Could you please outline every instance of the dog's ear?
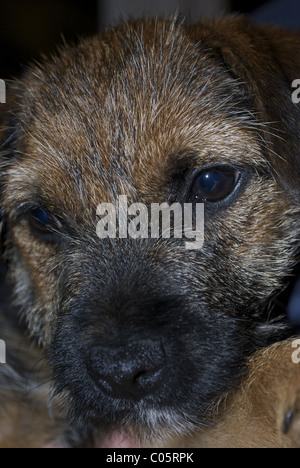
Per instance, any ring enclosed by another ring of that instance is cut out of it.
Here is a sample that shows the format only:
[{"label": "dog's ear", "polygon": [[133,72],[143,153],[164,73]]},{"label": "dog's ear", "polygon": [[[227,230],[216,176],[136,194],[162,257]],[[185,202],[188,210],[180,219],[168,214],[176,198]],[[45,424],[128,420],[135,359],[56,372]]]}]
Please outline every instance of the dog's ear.
[{"label": "dog's ear", "polygon": [[270,42],[273,52],[274,57],[282,71],[290,83],[296,79],[300,79],[300,33],[283,29],[282,28],[265,26],[260,28],[266,37]]},{"label": "dog's ear", "polygon": [[219,20],[195,24],[189,29],[189,33],[199,45],[212,54],[236,80],[243,84],[245,90],[252,98],[250,103],[254,114],[261,125],[261,134],[265,143],[266,155],[274,172],[274,176],[279,173],[280,178],[288,189],[300,196],[300,104],[295,103],[292,98],[296,91],[292,86],[294,82],[300,78],[300,34],[280,28],[256,25],[243,16],[229,16]]}]

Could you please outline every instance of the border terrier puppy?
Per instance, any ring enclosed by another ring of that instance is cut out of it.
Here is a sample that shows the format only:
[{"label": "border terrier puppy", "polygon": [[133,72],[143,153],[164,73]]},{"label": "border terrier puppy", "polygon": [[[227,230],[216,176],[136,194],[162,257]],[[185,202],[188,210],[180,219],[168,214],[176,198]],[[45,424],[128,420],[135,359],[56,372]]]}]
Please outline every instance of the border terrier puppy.
[{"label": "border terrier puppy", "polygon": [[[32,340],[45,357],[43,368],[48,369],[54,401],[58,400],[67,420],[82,442],[93,439],[96,445],[129,446],[139,437],[163,437],[173,434],[183,435],[209,423],[214,403],[235,386],[247,372],[247,359],[258,349],[289,337],[293,332],[278,304],[299,260],[300,175],[299,128],[300,107],[292,103],[292,81],[300,77],[300,36],[280,29],[255,26],[242,17],[229,17],[216,21],[189,24],[153,19],[133,21],[91,38],[81,40],[77,46],[66,46],[53,58],[29,69],[13,87],[10,109],[2,129],[2,157],[1,198],[5,257],[15,300]],[[96,232],[98,206],[102,201],[115,204],[119,195],[127,195],[129,203],[205,203],[205,240],[202,250],[186,250],[184,239],[99,239]],[[21,371],[8,362],[17,379]],[[126,442],[120,437],[124,431],[130,434]],[[8,338],[8,348],[14,344],[13,338]]]}]

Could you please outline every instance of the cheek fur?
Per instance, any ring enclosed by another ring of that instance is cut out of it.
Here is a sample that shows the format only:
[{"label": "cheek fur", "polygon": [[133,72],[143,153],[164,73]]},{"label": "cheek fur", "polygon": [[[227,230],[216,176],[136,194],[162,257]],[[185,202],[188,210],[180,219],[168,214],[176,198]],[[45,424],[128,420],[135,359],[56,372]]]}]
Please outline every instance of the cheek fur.
[{"label": "cheek fur", "polygon": [[9,275],[14,286],[14,295],[16,304],[21,307],[27,321],[30,333],[38,336],[38,340],[45,346],[50,341],[51,333],[51,325],[57,306],[58,297],[57,276],[59,269],[59,262],[57,265],[57,260],[55,248],[49,246],[36,239],[30,232],[25,222],[19,225],[14,227],[11,234],[11,244],[9,248],[10,258],[10,262]]}]

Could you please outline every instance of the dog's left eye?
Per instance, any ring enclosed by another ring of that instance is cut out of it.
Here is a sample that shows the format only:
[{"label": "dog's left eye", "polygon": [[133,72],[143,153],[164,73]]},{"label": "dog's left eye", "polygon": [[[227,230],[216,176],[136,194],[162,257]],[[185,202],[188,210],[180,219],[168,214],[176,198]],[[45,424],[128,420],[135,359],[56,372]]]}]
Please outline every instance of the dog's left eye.
[{"label": "dog's left eye", "polygon": [[52,233],[60,228],[60,223],[50,212],[45,210],[41,208],[36,208],[29,213],[29,219],[30,225],[33,230],[39,234],[47,234]]},{"label": "dog's left eye", "polygon": [[198,173],[193,183],[191,190],[192,198],[197,201],[208,201],[215,202],[223,200],[231,194],[237,184],[241,174],[238,170],[230,166],[217,166],[219,167],[208,168]]}]

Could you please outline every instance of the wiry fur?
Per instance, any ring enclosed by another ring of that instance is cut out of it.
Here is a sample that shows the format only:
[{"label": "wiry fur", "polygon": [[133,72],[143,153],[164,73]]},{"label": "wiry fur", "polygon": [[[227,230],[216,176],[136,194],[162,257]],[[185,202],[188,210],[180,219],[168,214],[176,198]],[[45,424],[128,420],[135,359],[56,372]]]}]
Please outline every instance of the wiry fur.
[{"label": "wiry fur", "polygon": [[[299,189],[300,171],[298,126],[300,111],[291,101],[291,82],[300,74],[299,35],[252,25],[242,18],[226,18],[220,21],[189,25],[153,19],[133,22],[89,39],[84,39],[75,47],[65,47],[52,59],[30,69],[14,87],[9,133],[3,129],[2,162],[2,213],[6,233],[5,252],[16,303],[21,309],[30,334],[45,352],[53,379],[54,394],[62,397],[67,416],[80,433],[129,425],[142,432],[167,431],[184,432],[209,421],[211,404],[239,382],[246,372],[245,360],[257,349],[289,336],[292,332],[284,317],[273,306],[299,260]],[[187,251],[182,240],[98,240],[96,233],[96,207],[101,202],[115,202],[118,194],[126,194],[129,202],[186,202],[194,171],[198,168],[229,163],[242,173],[238,188],[225,202],[205,204],[205,245],[201,251]],[[167,358],[165,377],[159,391],[139,402],[113,399],[96,390],[86,365],[97,352],[97,346],[154,338],[163,342]],[[61,219],[65,227],[55,242],[47,243],[34,234],[28,222],[30,211],[39,205]],[[128,303],[134,304],[136,314],[128,321],[121,314]]]}]

